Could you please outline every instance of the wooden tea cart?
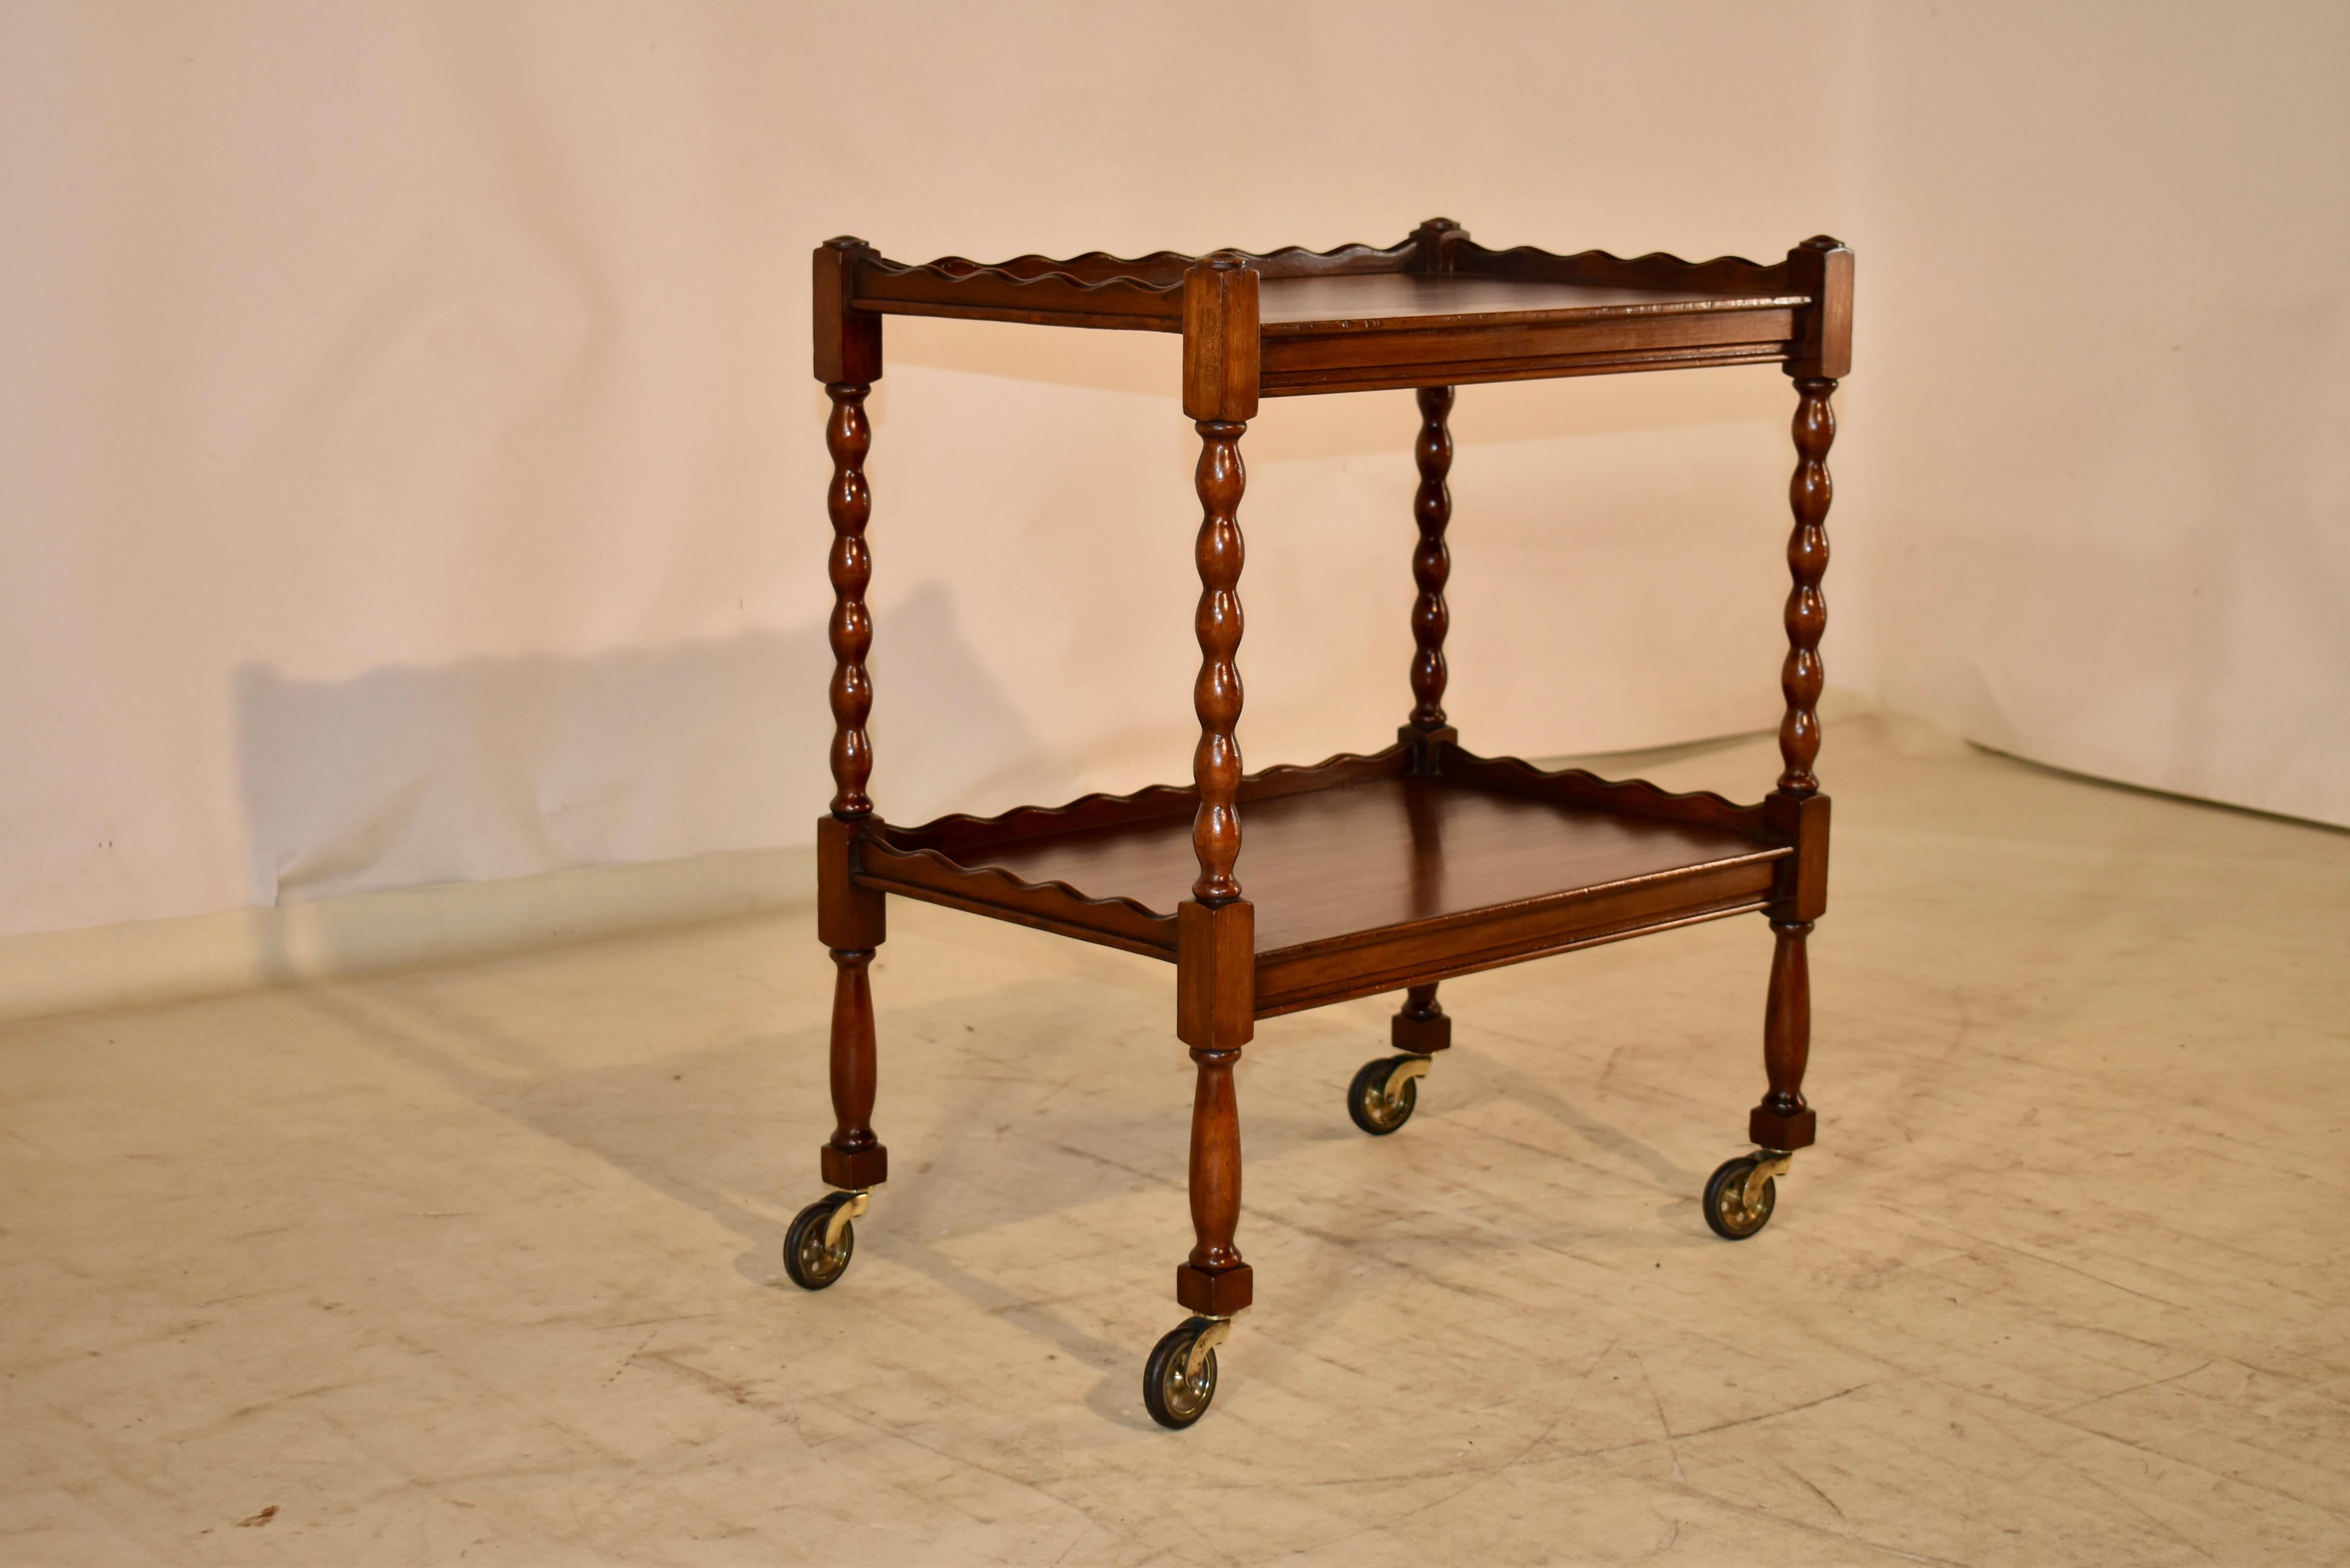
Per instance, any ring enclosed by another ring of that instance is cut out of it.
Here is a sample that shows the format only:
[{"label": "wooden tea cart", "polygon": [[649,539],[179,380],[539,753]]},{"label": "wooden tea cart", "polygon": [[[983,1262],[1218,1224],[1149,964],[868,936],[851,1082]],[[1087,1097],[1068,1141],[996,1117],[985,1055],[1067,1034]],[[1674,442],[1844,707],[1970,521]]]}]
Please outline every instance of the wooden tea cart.
[{"label": "wooden tea cart", "polygon": [[[1767,1091],[1748,1119],[1754,1151],[1728,1160],[1706,1184],[1703,1212],[1722,1237],[1752,1236],[1769,1219],[1792,1153],[1814,1142],[1814,1115],[1801,1093],[1810,1032],[1805,939],[1825,906],[1830,805],[1815,781],[1833,392],[1848,364],[1854,258],[1834,239],[1813,238],[1775,263],[1486,249],[1440,218],[1391,247],[1243,254],[899,264],[847,237],[814,254],[815,373],[829,394],[833,802],[819,827],[819,933],[837,966],[829,1067],[837,1128],[821,1151],[821,1179],[837,1190],[801,1211],[785,1244],[787,1272],[809,1290],[840,1279],[888,1157],[872,1127],[877,1054],[868,972],[894,894],[1166,960],[1176,967],[1176,1031],[1197,1066],[1188,1178],[1196,1245],[1176,1272],[1176,1299],[1192,1315],[1159,1343],[1145,1365],[1145,1403],[1170,1428],[1196,1421],[1214,1395],[1217,1345],[1253,1295],[1252,1272],[1234,1243],[1243,1174],[1232,1068],[1257,1019],[1379,992],[1404,992],[1388,1054],[1355,1075],[1347,1107],[1365,1132],[1390,1134],[1410,1116],[1431,1057],[1451,1044],[1438,983],[1458,975],[1694,922],[1760,911],[1777,933],[1763,1025]],[[1200,432],[1196,712],[1201,731],[1191,784],[905,827],[883,822],[869,798],[868,391],[882,372],[882,318],[893,313],[1182,334],[1182,407]],[[1783,364],[1797,392],[1781,775],[1760,805],[1481,756],[1462,747],[1444,714],[1450,408],[1458,384],[1758,363]],[[1243,437],[1263,397],[1416,389],[1420,421],[1409,718],[1385,751],[1244,774],[1239,752]]]}]

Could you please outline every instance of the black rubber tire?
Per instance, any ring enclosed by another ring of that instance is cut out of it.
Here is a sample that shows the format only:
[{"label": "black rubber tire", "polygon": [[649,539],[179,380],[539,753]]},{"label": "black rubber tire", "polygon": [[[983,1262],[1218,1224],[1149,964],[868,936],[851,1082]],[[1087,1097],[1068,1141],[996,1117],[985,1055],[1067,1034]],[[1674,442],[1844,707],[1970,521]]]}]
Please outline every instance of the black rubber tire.
[{"label": "black rubber tire", "polygon": [[1716,1234],[1729,1241],[1745,1240],[1759,1232],[1769,1222],[1775,1207],[1775,1179],[1765,1180],[1759,1213],[1750,1218],[1742,1215],[1734,1219],[1724,1211],[1731,1190],[1743,1182],[1758,1161],[1752,1156],[1732,1158],[1715,1170],[1706,1184],[1702,1202],[1706,1220]]},{"label": "black rubber tire", "polygon": [[788,1277],[801,1288],[813,1291],[825,1289],[837,1281],[846,1272],[854,1251],[854,1222],[843,1223],[837,1251],[827,1251],[823,1236],[834,1210],[851,1200],[851,1194],[837,1193],[816,1201],[800,1211],[788,1229],[783,1249],[783,1260]]},{"label": "black rubber tire", "polygon": [[1385,1109],[1385,1085],[1398,1064],[1416,1059],[1407,1054],[1377,1058],[1364,1064],[1354,1077],[1347,1091],[1347,1107],[1350,1117],[1361,1131],[1378,1137],[1393,1133],[1408,1122],[1416,1109],[1418,1079],[1407,1081],[1402,1091],[1400,1110],[1389,1116]]},{"label": "black rubber tire", "polygon": [[1197,1379],[1187,1377],[1182,1371],[1193,1342],[1214,1320],[1195,1316],[1161,1338],[1147,1358],[1143,1380],[1143,1397],[1146,1408],[1158,1425],[1179,1431],[1196,1422],[1206,1411],[1214,1397],[1218,1373],[1215,1351],[1208,1351]]}]

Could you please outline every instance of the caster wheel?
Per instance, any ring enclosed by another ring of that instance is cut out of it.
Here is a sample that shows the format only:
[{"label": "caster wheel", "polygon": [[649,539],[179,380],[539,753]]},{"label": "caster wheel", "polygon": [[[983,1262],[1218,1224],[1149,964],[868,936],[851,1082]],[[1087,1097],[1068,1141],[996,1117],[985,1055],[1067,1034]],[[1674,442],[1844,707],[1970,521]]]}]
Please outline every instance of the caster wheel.
[{"label": "caster wheel", "polygon": [[1746,1200],[1747,1179],[1759,1162],[1755,1156],[1734,1158],[1718,1168],[1706,1183],[1703,1199],[1704,1215],[1711,1228],[1722,1238],[1734,1241],[1745,1239],[1758,1233],[1769,1221],[1775,1205],[1775,1179],[1765,1178],[1751,1208]]},{"label": "caster wheel", "polygon": [[1220,1320],[1196,1315],[1161,1338],[1147,1359],[1143,1381],[1144,1403],[1153,1419],[1165,1428],[1180,1430],[1196,1422],[1211,1405],[1216,1389],[1218,1371],[1213,1342],[1199,1354],[1194,1366],[1193,1347],[1202,1335],[1215,1330],[1219,1340],[1225,1324]]},{"label": "caster wheel", "polygon": [[842,1220],[837,1242],[827,1246],[827,1233],[836,1210],[856,1201],[859,1194],[837,1191],[807,1206],[796,1216],[788,1229],[783,1249],[783,1260],[787,1274],[795,1284],[809,1291],[821,1290],[837,1282],[847,1270],[854,1251],[853,1222]]},{"label": "caster wheel", "polygon": [[[1362,1131],[1374,1136],[1385,1136],[1398,1130],[1410,1118],[1416,1107],[1418,1075],[1425,1070],[1426,1058],[1409,1054],[1373,1059],[1357,1072],[1348,1088],[1347,1107],[1351,1118]],[[1393,1075],[1407,1064],[1418,1064],[1419,1070],[1405,1079],[1391,1098],[1388,1089]]]}]

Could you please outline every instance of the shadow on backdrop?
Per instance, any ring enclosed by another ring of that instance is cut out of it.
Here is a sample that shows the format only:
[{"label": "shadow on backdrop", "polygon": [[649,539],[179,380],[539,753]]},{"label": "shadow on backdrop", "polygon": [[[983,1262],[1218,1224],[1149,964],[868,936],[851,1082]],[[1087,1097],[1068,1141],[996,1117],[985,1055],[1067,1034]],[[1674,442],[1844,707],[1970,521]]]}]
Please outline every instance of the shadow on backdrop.
[{"label": "shadow on backdrop", "polygon": [[[439,666],[390,666],[338,681],[297,680],[258,664],[236,671],[234,695],[253,902],[265,908],[358,891],[479,880],[806,843],[829,797],[827,684],[834,662],[820,622],[799,628],[567,657],[478,658]],[[914,822],[1024,786],[1050,791],[1065,781],[962,637],[949,593],[930,583],[877,616],[874,792],[895,819]]]}]

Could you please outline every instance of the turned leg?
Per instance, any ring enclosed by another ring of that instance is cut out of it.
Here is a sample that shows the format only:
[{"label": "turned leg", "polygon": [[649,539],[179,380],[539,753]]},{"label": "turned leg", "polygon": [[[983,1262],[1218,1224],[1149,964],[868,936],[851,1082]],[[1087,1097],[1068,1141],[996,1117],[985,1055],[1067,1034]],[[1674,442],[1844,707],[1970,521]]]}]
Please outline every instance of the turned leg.
[{"label": "turned leg", "polygon": [[1442,648],[1449,628],[1449,608],[1443,595],[1450,575],[1450,559],[1444,535],[1452,511],[1447,481],[1453,453],[1447,420],[1456,394],[1451,386],[1418,389],[1416,398],[1422,422],[1414,451],[1419,479],[1414,508],[1419,537],[1411,563],[1418,591],[1410,618],[1416,649],[1410,666],[1410,684],[1416,701],[1409,720],[1409,726],[1423,732],[1441,730],[1447,722],[1442,702],[1449,675]]},{"label": "turned leg", "polygon": [[827,566],[835,597],[827,630],[835,665],[827,693],[835,727],[828,759],[836,788],[828,814],[817,824],[818,932],[836,967],[829,1050],[829,1088],[837,1126],[818,1155],[821,1178],[835,1191],[801,1210],[786,1231],[783,1256],[788,1276],[804,1289],[823,1289],[842,1277],[854,1250],[853,1220],[866,1213],[869,1190],[887,1178],[887,1152],[870,1126],[877,1088],[876,1032],[868,971],[886,930],[884,896],[855,881],[860,842],[874,816],[869,796],[871,682],[867,666],[873,629],[866,598],[873,567],[865,533],[872,504],[864,467],[871,439],[864,402],[880,369],[879,317],[849,311],[854,269],[871,252],[857,240],[830,241],[816,252],[816,362],[831,404],[825,435],[833,467],[826,498],[833,534]]},{"label": "turned leg", "polygon": [[1792,431],[1799,460],[1789,488],[1794,524],[1787,552],[1792,584],[1783,616],[1788,646],[1781,680],[1785,709],[1779,737],[1783,769],[1764,807],[1765,819],[1794,850],[1782,864],[1782,881],[1769,912],[1775,940],[1765,1010],[1764,1044],[1767,1092],[1749,1116],[1749,1136],[1757,1152],[1725,1162],[1708,1181],[1703,1199],[1704,1216],[1715,1232],[1732,1241],[1753,1235],[1768,1221],[1775,1204],[1775,1179],[1788,1172],[1793,1153],[1815,1143],[1817,1117],[1801,1093],[1810,1044],[1811,1006],[1806,940],[1825,904],[1828,808],[1814,768],[1822,743],[1817,706],[1825,683],[1819,648],[1827,619],[1822,584],[1829,556],[1825,522],[1833,494],[1826,458],[1836,430],[1831,399],[1838,381],[1823,369],[1842,369],[1846,352],[1835,306],[1849,297],[1849,255],[1829,239],[1810,242],[1791,254],[1791,269],[1822,304],[1811,314],[1809,334],[1790,369],[1800,399]]},{"label": "turned leg", "polygon": [[1257,408],[1259,356],[1258,275],[1247,257],[1219,252],[1192,264],[1183,281],[1183,402],[1202,442],[1194,482],[1203,515],[1194,552],[1201,588],[1193,624],[1201,659],[1192,695],[1200,733],[1192,768],[1197,798],[1191,836],[1199,874],[1177,912],[1177,1030],[1197,1068],[1189,1159],[1189,1198],[1196,1245],[1177,1271],[1176,1295],[1193,1315],[1160,1339],[1145,1363],[1142,1395],[1151,1417],[1168,1428],[1185,1428],[1204,1413],[1217,1387],[1216,1347],[1229,1333],[1230,1318],[1253,1300],[1253,1274],[1233,1241],[1241,1210],[1241,1149],[1232,1071],[1254,1028],[1253,908],[1243,896],[1236,870],[1243,841],[1237,798],[1243,768],[1236,732],[1243,698],[1236,659],[1243,625],[1238,589],[1245,550],[1236,514],[1246,484],[1239,442]]},{"label": "turned leg", "polygon": [[1766,1013],[1765,1053],[1770,1091],[1750,1116],[1751,1137],[1767,1151],[1790,1152],[1814,1143],[1816,1119],[1800,1094],[1809,1042],[1810,1005],[1806,940],[1824,895],[1825,811],[1813,768],[1822,742],[1816,711],[1825,679],[1818,649],[1827,616],[1821,587],[1829,555],[1825,523],[1833,494],[1825,459],[1835,435],[1831,378],[1801,378],[1795,382],[1801,398],[1793,430],[1799,460],[1790,490],[1794,524],[1787,552],[1793,585],[1784,615],[1789,648],[1781,676],[1786,708],[1780,736],[1783,769],[1771,804],[1780,818],[1815,841],[1791,859],[1797,883],[1772,917],[1776,940]]},{"label": "turned leg", "polygon": [[876,1032],[868,975],[874,950],[835,950],[830,955],[837,968],[830,1034],[829,1077],[837,1127],[820,1153],[823,1179],[834,1187],[861,1189],[880,1184],[887,1177],[887,1152],[870,1126],[877,1088]]},{"label": "turned leg", "polygon": [[[1426,777],[1438,772],[1438,748],[1455,740],[1442,705],[1449,675],[1442,648],[1449,627],[1449,608],[1443,597],[1451,565],[1444,536],[1452,512],[1447,480],[1453,454],[1447,420],[1456,396],[1451,387],[1428,387],[1415,391],[1421,421],[1414,452],[1419,478],[1413,508],[1419,539],[1411,560],[1417,592],[1410,618],[1415,648],[1409,672],[1415,703],[1398,738],[1413,752],[1413,772]],[[1417,1106],[1417,1082],[1429,1072],[1428,1057],[1451,1044],[1451,1021],[1438,1002],[1436,983],[1409,987],[1406,1002],[1390,1022],[1391,1055],[1366,1063],[1347,1087],[1348,1115],[1362,1130],[1381,1137],[1400,1127]],[[1405,800],[1416,853],[1412,856],[1413,909],[1434,913],[1441,886],[1440,842],[1429,797],[1413,792]]]},{"label": "turned leg", "polygon": [[1245,427],[1236,421],[1200,421],[1202,448],[1195,480],[1204,515],[1195,552],[1201,589],[1195,624],[1202,661],[1193,697],[1201,735],[1193,760],[1198,800],[1192,838],[1199,869],[1191,900],[1178,911],[1179,1030],[1197,1067],[1189,1172],[1195,1246],[1178,1273],[1177,1299],[1194,1313],[1223,1318],[1250,1303],[1253,1278],[1233,1241],[1239,1215],[1242,1160],[1232,1070],[1253,1029],[1253,907],[1242,898],[1234,872],[1242,842],[1236,799],[1243,766],[1235,732],[1243,698],[1235,659],[1243,625],[1237,590],[1244,552],[1236,513],[1246,482],[1237,443]]},{"label": "turned leg", "polygon": [[1242,1194],[1242,1163],[1238,1116],[1232,1075],[1240,1052],[1191,1049],[1196,1075],[1189,1161],[1189,1200],[1196,1242],[1185,1263],[1179,1268],[1177,1293],[1180,1303],[1204,1315],[1228,1316],[1251,1303],[1253,1275],[1234,1243]]},{"label": "turned leg", "polygon": [[886,1175],[886,1153],[869,1125],[876,1086],[875,1033],[868,971],[883,932],[881,897],[854,885],[851,873],[857,841],[874,810],[866,789],[873,763],[867,728],[873,701],[868,665],[873,628],[865,597],[873,567],[865,535],[871,498],[863,466],[871,439],[863,407],[868,386],[828,385],[833,409],[827,437],[835,469],[827,502],[835,536],[828,565],[836,598],[827,631],[836,663],[828,694],[835,724],[830,763],[836,784],[830,820],[820,828],[820,931],[837,967],[830,1050],[831,1090],[838,1125],[820,1155],[823,1178],[836,1187],[864,1189],[880,1182]]},{"label": "turned leg", "polygon": [[1811,1002],[1806,949],[1810,922],[1773,922],[1775,942],[1767,996],[1764,1034],[1768,1093],[1750,1115],[1750,1139],[1767,1151],[1789,1152],[1811,1146],[1815,1140],[1815,1116],[1800,1093],[1809,1051]]}]

